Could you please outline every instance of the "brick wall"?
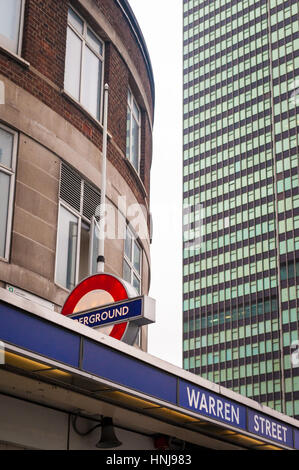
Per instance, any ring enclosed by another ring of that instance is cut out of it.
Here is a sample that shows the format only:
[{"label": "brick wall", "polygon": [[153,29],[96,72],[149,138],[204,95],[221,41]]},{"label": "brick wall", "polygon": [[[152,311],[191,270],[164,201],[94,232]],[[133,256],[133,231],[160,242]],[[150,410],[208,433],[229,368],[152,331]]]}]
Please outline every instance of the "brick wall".
[{"label": "brick wall", "polygon": [[[64,81],[64,68],[66,44],[67,16],[68,4],[67,0],[26,0],[21,57],[31,64],[27,67],[0,50],[0,72],[18,85],[34,95],[78,129],[99,148],[102,148],[102,129],[83,111],[62,93]],[[138,201],[144,204],[144,194],[136,176],[124,160],[126,143],[126,114],[127,92],[128,86],[135,83],[134,77],[130,76],[129,68],[115,46],[105,36],[100,26],[96,24],[91,15],[81,7],[80,11],[95,31],[105,42],[105,79],[109,84],[110,89],[109,98],[109,114],[108,131],[112,136],[112,140],[108,146],[108,158],[123,176],[132,189]],[[93,0],[94,5],[102,12],[126,47],[142,82],[152,113],[152,102],[150,82],[145,62],[133,34],[125,17],[115,1],[109,0]],[[142,145],[141,178],[149,196],[149,191],[151,152],[151,130],[148,124],[150,119],[140,98],[140,95],[136,89],[136,96],[144,116],[143,122],[145,123],[142,134]],[[79,3],[74,0],[74,6],[78,7]]]},{"label": "brick wall", "polygon": [[49,0],[27,0],[25,4],[25,12],[22,51],[22,55],[35,68],[60,88],[63,88],[64,74],[64,62],[66,43],[66,30],[68,3],[64,0],[57,1]]}]

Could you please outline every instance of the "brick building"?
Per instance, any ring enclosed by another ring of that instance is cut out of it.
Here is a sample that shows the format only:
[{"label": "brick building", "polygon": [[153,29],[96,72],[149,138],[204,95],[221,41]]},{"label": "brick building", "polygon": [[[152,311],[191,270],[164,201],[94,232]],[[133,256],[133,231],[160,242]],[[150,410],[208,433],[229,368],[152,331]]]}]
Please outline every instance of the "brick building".
[{"label": "brick building", "polygon": [[[10,2],[1,1],[0,40],[0,180],[1,203],[0,210],[0,287],[31,299],[59,312],[70,290],[82,279],[96,271],[97,236],[97,209],[101,201],[101,171],[103,144],[103,102],[104,84],[109,84],[107,167],[107,205],[112,213],[113,227],[108,227],[105,250],[106,260],[105,271],[125,279],[134,286],[138,293],[148,293],[150,281],[150,221],[149,202],[154,104],[154,83],[150,60],[142,33],[127,1],[94,0],[64,1],[14,0]],[[133,223],[137,208],[141,208],[145,230],[140,231]],[[138,344],[146,350],[146,333],[145,328]]]},{"label": "brick building", "polygon": [[[103,108],[105,83],[109,86],[107,152],[107,180],[106,203],[109,212],[105,249],[105,271],[125,281],[135,293],[148,294],[150,280],[150,258],[149,251],[151,234],[149,201],[154,101],[154,83],[149,57],[142,34],[127,0],[4,0],[0,0],[0,314],[0,449],[87,450],[117,449],[122,450],[154,449],[188,450],[198,449],[299,448],[298,422],[197,377],[147,354],[146,326],[133,345],[115,338],[65,317],[60,312],[70,291],[83,279],[97,271],[98,250],[97,224],[102,193],[101,177],[106,129]],[[273,431],[270,435],[253,428],[266,420]],[[158,463],[157,456],[147,453],[143,461]],[[190,463],[191,459],[182,455],[179,463]]]}]

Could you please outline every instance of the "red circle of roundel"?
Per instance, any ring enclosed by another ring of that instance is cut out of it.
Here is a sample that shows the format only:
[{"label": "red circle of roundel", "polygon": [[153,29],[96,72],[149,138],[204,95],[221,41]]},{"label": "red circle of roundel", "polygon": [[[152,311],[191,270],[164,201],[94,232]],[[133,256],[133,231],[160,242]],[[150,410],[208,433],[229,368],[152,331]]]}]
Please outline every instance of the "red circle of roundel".
[{"label": "red circle of roundel", "polygon": [[[126,290],[121,281],[112,275],[106,274],[96,274],[85,279],[75,287],[73,291],[69,295],[62,309],[61,313],[66,316],[71,315],[80,299],[89,292],[99,289],[106,291],[112,296],[115,302],[122,300],[128,299],[128,295]],[[114,326],[109,336],[119,340],[121,339],[127,326],[127,322],[126,322],[115,325]]]}]

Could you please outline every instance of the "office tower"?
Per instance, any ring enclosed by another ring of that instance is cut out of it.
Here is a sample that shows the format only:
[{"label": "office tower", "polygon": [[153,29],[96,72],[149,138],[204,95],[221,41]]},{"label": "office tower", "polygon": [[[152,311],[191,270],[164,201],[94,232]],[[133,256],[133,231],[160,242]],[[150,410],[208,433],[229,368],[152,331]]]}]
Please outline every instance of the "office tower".
[{"label": "office tower", "polygon": [[299,297],[298,279],[299,273],[299,200],[298,177],[299,75],[299,44],[298,1],[246,0],[240,1],[218,0],[183,0],[184,32],[184,95],[183,99],[184,127],[183,160],[184,176],[183,325],[183,360],[184,368],[292,416],[299,417],[299,363],[298,359]]}]

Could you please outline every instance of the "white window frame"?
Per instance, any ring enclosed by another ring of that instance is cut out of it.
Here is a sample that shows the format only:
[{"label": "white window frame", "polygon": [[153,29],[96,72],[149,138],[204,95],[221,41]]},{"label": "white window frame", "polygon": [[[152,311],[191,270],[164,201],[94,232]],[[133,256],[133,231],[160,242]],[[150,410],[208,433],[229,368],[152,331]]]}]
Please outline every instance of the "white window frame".
[{"label": "white window frame", "polygon": [[12,160],[11,169],[5,166],[0,164],[0,172],[10,176],[10,186],[8,200],[7,222],[6,233],[6,238],[4,258],[0,256],[0,260],[5,261],[9,261],[11,242],[12,223],[15,188],[16,166],[17,157],[18,137],[18,133],[10,128],[4,125],[0,124],[0,128],[14,136],[13,137]]},{"label": "white window frame", "polygon": [[[97,217],[93,216],[90,221],[83,213],[84,184],[86,181],[80,175],[81,181],[80,206],[80,212],[76,209],[59,197],[58,211],[57,228],[56,246],[55,265],[55,269],[54,280],[55,284],[64,289],[70,292],[69,288],[59,283],[57,279],[58,266],[59,262],[58,257],[58,248],[60,224],[59,225],[61,207],[62,207],[69,212],[78,219],[78,232],[77,236],[76,257],[76,263],[75,278],[74,282],[76,286],[79,282],[80,264],[80,248],[81,238],[82,222],[89,226],[89,243],[88,264],[88,268],[87,277],[93,273],[92,269],[93,267],[93,257],[94,235],[95,230],[96,226],[96,218]],[[60,195],[60,188],[59,193]],[[61,179],[60,182],[61,185]]]},{"label": "white window frame", "polygon": [[55,270],[55,284],[69,291],[71,290],[66,286],[59,283],[57,279],[58,263],[59,265],[58,254],[58,247],[60,228],[60,223],[59,225],[61,208],[62,207],[73,215],[78,219],[78,232],[77,236],[76,255],[76,268],[75,273],[74,288],[78,281],[78,277],[79,271],[78,267],[80,256],[80,246],[79,242],[81,237],[81,224],[80,215],[70,206],[66,203],[60,200],[59,203],[58,215],[57,228],[56,253]]},{"label": "white window frame", "polygon": [[59,236],[58,236],[60,228],[59,224],[61,207],[62,207],[69,212],[78,219],[78,229],[76,249],[76,262],[75,277],[74,284],[77,285],[79,281],[80,265],[80,253],[81,245],[80,247],[81,240],[82,222],[89,226],[89,243],[88,266],[88,271],[87,276],[92,275],[92,260],[94,237],[94,224],[93,217],[92,221],[89,220],[65,202],[61,200],[59,200],[58,220],[57,225],[56,255],[55,268],[55,284],[62,288],[68,290],[72,290],[58,282],[57,277],[58,266],[59,262],[58,257],[58,248]]},{"label": "white window frame", "polygon": [[21,0],[20,13],[19,21],[18,36],[18,40],[17,49],[16,51],[12,49],[8,39],[4,36],[0,34],[0,46],[2,47],[11,53],[17,55],[17,56],[21,56],[23,37],[24,17],[25,5],[25,1],[27,0]]},{"label": "white window frame", "polygon": [[[123,273],[124,271],[124,263],[125,261],[128,265],[130,269],[131,279],[131,281],[126,281],[128,282],[133,286],[134,286],[133,281],[134,277],[133,279],[134,273],[138,279],[140,283],[140,290],[139,295],[141,295],[142,291],[142,273],[143,265],[142,267],[143,255],[143,251],[142,247],[138,241],[133,231],[129,225],[127,225],[126,228],[126,236],[124,242],[124,248],[123,269]],[[135,267],[134,266],[134,252],[135,246],[134,248],[135,243],[137,245],[140,251],[140,272],[136,271]],[[131,244],[132,259],[129,259],[125,251],[125,245],[127,234],[128,230],[131,236]]]},{"label": "white window frame", "polygon": [[[129,143],[129,153],[126,147],[126,156],[137,173],[140,174],[141,147],[141,111],[133,94],[131,89],[129,88],[128,92],[127,107],[127,123],[128,121],[128,115],[130,111],[130,120]],[[138,126],[138,168],[135,168],[133,161],[132,150],[132,146],[133,138],[132,133],[133,125],[132,127],[133,120],[134,116]],[[134,103],[139,113],[139,120],[134,112]]]},{"label": "white window frame", "polygon": [[[64,91],[95,119],[102,123],[103,105],[104,72],[105,54],[105,44],[103,40],[97,35],[87,22],[73,6],[69,5],[68,10],[73,10],[74,13],[80,18],[83,23],[83,35],[73,27],[73,26],[68,20],[67,27],[71,29],[73,33],[77,35],[81,42],[80,70],[79,87],[79,99],[72,96],[70,91],[68,91],[65,87]],[[91,111],[86,108],[82,102],[83,81],[83,69],[85,49],[87,46],[97,57],[101,61],[102,65],[102,73],[100,87],[101,88],[99,97],[100,101],[98,105],[99,105],[99,116],[94,116]],[[102,55],[97,52],[87,41],[87,29],[89,29],[96,38],[101,42],[103,51]],[[65,66],[66,68],[66,61]],[[65,83],[65,77],[64,80]]]}]

